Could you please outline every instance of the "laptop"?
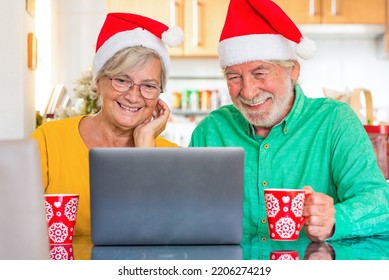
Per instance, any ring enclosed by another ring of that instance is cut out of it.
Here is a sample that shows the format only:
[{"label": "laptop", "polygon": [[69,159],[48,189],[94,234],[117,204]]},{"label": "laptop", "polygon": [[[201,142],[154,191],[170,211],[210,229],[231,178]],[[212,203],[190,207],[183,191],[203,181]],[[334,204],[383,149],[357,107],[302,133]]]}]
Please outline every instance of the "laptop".
[{"label": "laptop", "polygon": [[5,260],[50,260],[49,246],[42,180],[41,167],[37,143],[31,139],[18,139],[16,140],[0,140],[0,223],[1,227],[0,250],[0,259]]},{"label": "laptop", "polygon": [[242,237],[244,149],[236,147],[198,147],[194,148],[92,148],[89,154],[90,166],[91,240],[94,245],[203,245],[240,244]]}]

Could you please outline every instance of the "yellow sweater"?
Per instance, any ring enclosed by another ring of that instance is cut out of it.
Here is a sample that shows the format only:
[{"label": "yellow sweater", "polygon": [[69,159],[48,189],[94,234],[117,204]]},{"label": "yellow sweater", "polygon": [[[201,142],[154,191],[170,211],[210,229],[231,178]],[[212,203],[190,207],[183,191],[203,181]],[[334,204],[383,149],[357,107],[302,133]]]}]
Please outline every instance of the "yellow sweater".
[{"label": "yellow sweater", "polygon": [[[72,193],[79,194],[79,204],[75,231],[75,235],[90,235],[90,204],[89,181],[89,151],[82,139],[78,129],[79,123],[83,116],[80,116],[61,120],[48,122],[40,126],[32,133],[32,137],[38,141],[42,165],[43,184],[44,192],[48,194],[57,193]],[[177,145],[159,136],[156,143],[157,147],[177,147]]]}]

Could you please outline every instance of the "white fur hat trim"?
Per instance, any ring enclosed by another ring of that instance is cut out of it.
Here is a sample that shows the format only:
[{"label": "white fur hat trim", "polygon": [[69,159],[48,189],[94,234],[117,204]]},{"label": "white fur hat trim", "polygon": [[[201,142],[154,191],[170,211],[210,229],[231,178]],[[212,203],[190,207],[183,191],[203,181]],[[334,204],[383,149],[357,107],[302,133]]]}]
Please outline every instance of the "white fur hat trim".
[{"label": "white fur hat trim", "polygon": [[127,47],[136,46],[143,46],[155,50],[161,57],[168,77],[168,70],[169,72],[170,59],[168,51],[166,45],[157,37],[152,33],[139,27],[134,29],[117,33],[104,42],[104,43],[98,50],[95,55],[93,63],[93,75],[95,75],[104,65],[107,61],[111,58],[119,51]]}]

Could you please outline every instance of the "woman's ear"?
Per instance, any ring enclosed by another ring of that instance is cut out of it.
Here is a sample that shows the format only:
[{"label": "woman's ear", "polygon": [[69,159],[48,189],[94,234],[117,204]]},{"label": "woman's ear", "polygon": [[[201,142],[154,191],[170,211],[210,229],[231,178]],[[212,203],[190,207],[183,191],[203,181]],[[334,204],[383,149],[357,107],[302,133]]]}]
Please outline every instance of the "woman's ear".
[{"label": "woman's ear", "polygon": [[100,97],[100,85],[101,79],[100,79],[96,81],[95,86],[95,92],[98,97]]}]

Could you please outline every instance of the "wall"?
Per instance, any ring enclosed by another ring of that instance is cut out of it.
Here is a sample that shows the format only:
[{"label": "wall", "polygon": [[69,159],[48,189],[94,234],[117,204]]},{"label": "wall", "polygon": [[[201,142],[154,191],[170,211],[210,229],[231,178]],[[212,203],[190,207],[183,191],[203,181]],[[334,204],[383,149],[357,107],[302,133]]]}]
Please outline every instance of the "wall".
[{"label": "wall", "polygon": [[312,59],[303,63],[300,81],[308,96],[322,96],[322,88],[324,87],[336,90],[347,91],[360,87],[370,89],[373,96],[373,105],[375,109],[375,113],[376,121],[389,121],[389,104],[388,100],[389,88],[389,81],[388,77],[389,69],[389,59],[384,56],[383,49],[380,49],[379,45],[381,38],[372,38],[368,37],[362,38],[353,37],[351,38],[319,38],[315,40],[318,46],[318,51],[316,56]]},{"label": "wall", "polygon": [[74,82],[80,75],[92,65],[93,58],[95,51],[95,45],[98,34],[105,19],[105,0],[51,0],[57,2],[56,10],[53,19],[57,24],[56,36],[58,56],[55,62],[56,75],[54,80],[58,83],[64,83],[68,91],[72,91]]},{"label": "wall", "polygon": [[28,69],[27,64],[27,32],[34,32],[34,21],[31,15],[26,12],[26,1],[0,1],[0,33],[2,37],[0,45],[0,59],[2,66],[0,73],[0,94],[2,102],[0,102],[0,140],[7,139],[19,139],[27,136],[31,133],[35,126],[34,85],[34,71]]}]

